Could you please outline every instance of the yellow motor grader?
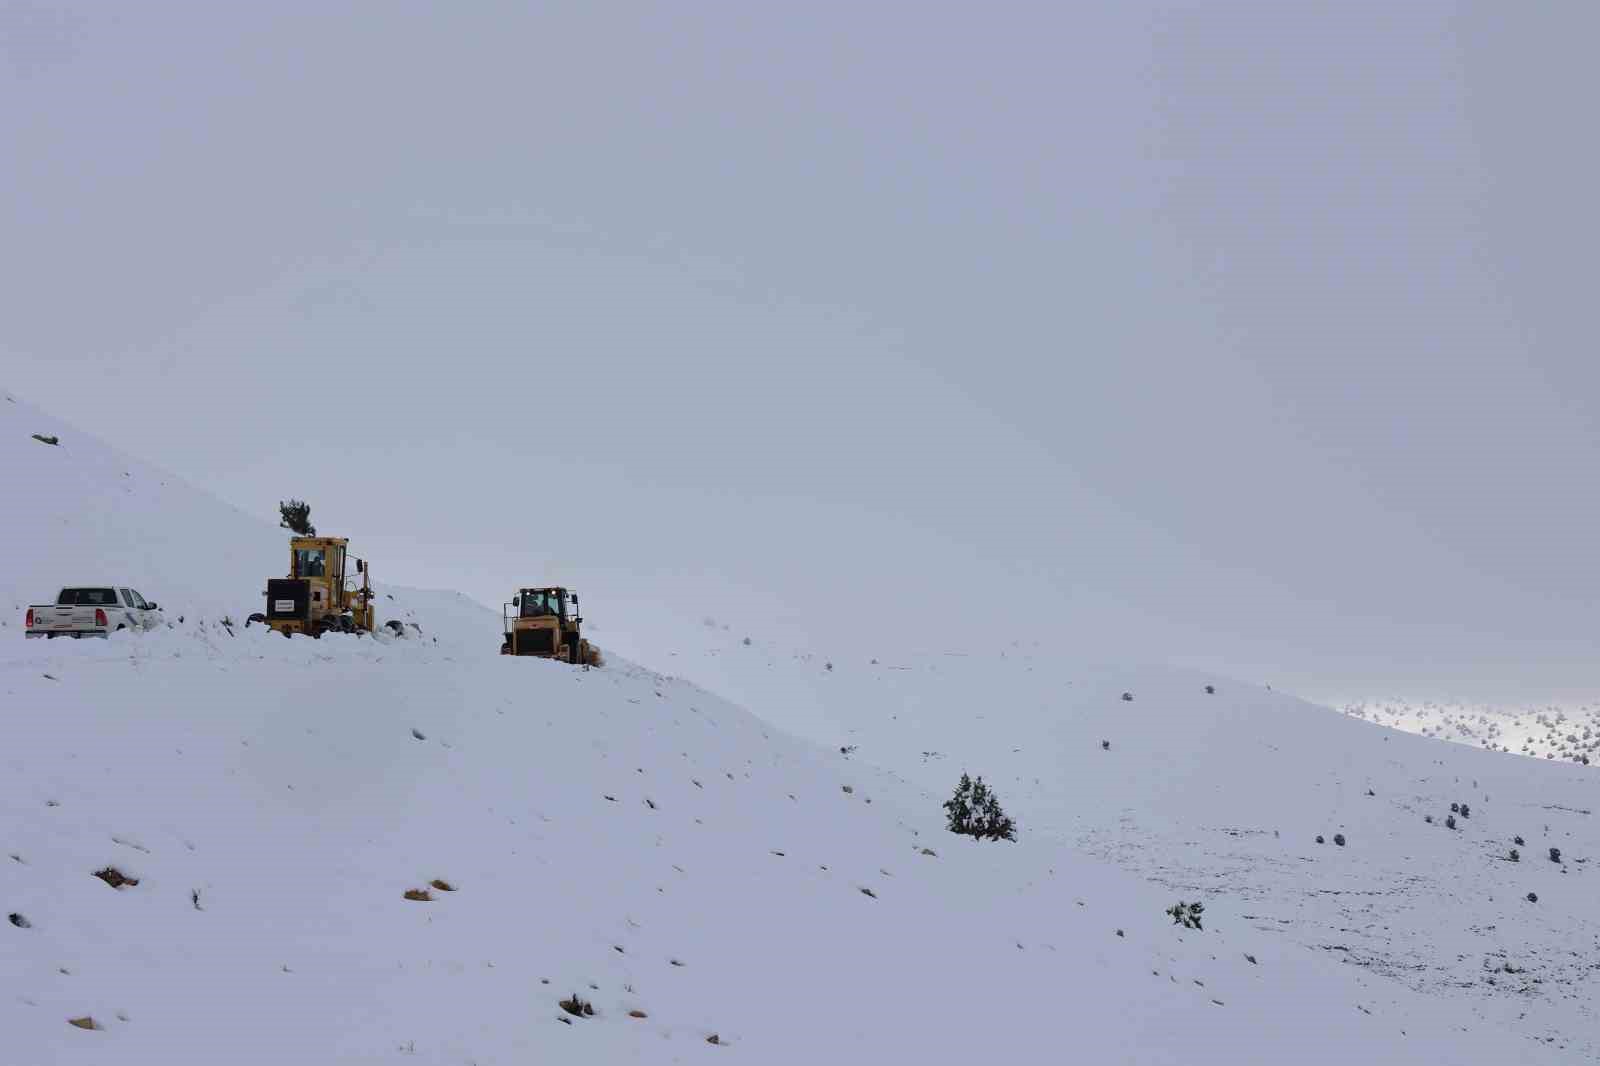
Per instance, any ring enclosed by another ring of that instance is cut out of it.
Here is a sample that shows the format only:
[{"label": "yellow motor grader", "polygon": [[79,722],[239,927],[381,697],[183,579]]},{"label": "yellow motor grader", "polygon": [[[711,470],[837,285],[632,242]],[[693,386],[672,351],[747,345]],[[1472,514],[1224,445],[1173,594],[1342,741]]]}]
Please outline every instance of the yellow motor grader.
[{"label": "yellow motor grader", "polygon": [[598,651],[582,638],[578,596],[561,587],[520,588],[513,600],[503,605],[503,641],[500,653],[507,655],[545,657],[587,666],[599,666],[601,661]]},{"label": "yellow motor grader", "polygon": [[[319,637],[328,632],[369,633],[377,626],[367,562],[349,555],[347,538],[297,536],[290,539],[290,565],[288,577],[267,580],[265,612],[250,615],[249,623],[262,622],[288,637],[298,633]],[[399,633],[401,623],[391,620],[389,627]]]}]

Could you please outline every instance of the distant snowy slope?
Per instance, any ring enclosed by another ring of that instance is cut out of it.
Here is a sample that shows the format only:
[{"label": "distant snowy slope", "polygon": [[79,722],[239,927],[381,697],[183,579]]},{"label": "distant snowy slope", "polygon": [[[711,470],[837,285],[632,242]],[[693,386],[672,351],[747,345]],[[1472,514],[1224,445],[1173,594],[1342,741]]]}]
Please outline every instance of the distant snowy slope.
[{"label": "distant snowy slope", "polygon": [[[230,612],[241,618],[259,598],[265,576],[282,568],[287,533],[243,512],[161,470],[127,457],[84,431],[0,391],[0,493],[12,515],[7,532],[16,561],[0,569],[0,606],[10,609],[48,600],[62,584],[98,581],[129,582],[167,609],[216,616]],[[59,438],[54,446],[31,439],[35,433]]]},{"label": "distant snowy slope", "polygon": [[1468,704],[1446,701],[1418,701],[1398,698],[1344,703],[1341,708],[1347,715],[1398,729],[1453,742],[1552,761],[1558,760],[1588,765],[1600,763],[1600,707],[1592,702],[1514,706],[1491,704]]},{"label": "distant snowy slope", "polygon": [[[74,583],[110,582],[130,584],[161,605],[168,618],[244,619],[262,608],[266,578],[286,572],[288,532],[232,506],[166,472],[129,457],[82,430],[0,390],[0,494],[10,515],[4,536],[9,558],[0,569],[0,634],[20,625],[27,605],[50,601],[61,586]],[[396,618],[426,624],[431,614],[448,633],[466,626],[482,630],[482,642],[496,641],[500,621],[490,610],[458,594],[403,589],[384,582],[381,561],[375,561],[379,619]],[[33,439],[33,434],[59,439],[55,446]],[[359,533],[352,533],[354,548],[360,553]]]}]

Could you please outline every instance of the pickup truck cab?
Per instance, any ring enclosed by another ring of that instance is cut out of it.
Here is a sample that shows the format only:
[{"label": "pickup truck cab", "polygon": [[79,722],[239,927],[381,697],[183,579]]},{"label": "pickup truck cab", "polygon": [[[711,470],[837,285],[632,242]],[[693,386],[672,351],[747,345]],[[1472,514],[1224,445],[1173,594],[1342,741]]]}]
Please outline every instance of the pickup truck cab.
[{"label": "pickup truck cab", "polygon": [[30,606],[26,612],[25,633],[27,638],[68,636],[78,638],[85,636],[104,637],[117,630],[139,631],[153,628],[160,622],[159,605],[145,600],[135,589],[113,586],[76,586],[61,589],[54,603]]}]

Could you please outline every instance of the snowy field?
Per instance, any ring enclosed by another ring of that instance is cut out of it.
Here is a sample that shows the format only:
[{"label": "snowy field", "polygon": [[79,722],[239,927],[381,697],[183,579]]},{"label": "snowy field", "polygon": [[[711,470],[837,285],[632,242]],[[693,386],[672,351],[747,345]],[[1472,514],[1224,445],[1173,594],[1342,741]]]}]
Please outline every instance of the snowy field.
[{"label": "snowy field", "polygon": [[1507,1029],[1594,1054],[1600,1037],[1600,926],[1589,913],[1600,843],[1600,774],[1585,766],[1515,758],[1377,727],[1263,688],[1177,669],[1074,664],[1020,643],[990,657],[934,652],[892,661],[796,654],[714,621],[661,644],[661,660],[792,731],[885,768],[930,793],[947,792],[963,768],[984,773],[1028,832],[1045,833],[1183,895],[1204,895],[1208,910],[1226,906],[1251,928],[1432,996],[1453,1001]]},{"label": "snowy field", "polygon": [[[1600,920],[1594,913],[1599,773],[1567,761],[1522,759],[1390,730],[1252,686],[1167,668],[1073,664],[1049,648],[1012,646],[978,658],[935,650],[894,661],[790,652],[747,628],[693,619],[640,631],[608,618],[605,670],[497,656],[498,615],[456,594],[380,586],[379,615],[416,622],[418,635],[292,640],[223,624],[255,609],[263,577],[281,568],[285,534],[7,397],[0,405],[0,489],[40,526],[11,523],[1,568],[0,703],[8,710],[0,767],[0,1026],[7,1064],[678,1062],[1521,1063],[1585,1061],[1600,1052]],[[165,606],[170,625],[152,634],[82,642],[22,640],[21,609],[86,574],[133,583]],[[986,777],[1020,825],[1017,844],[979,844],[945,833],[939,806],[963,770]],[[1179,929],[1163,912],[1179,899],[1204,901],[1204,929]]]}]

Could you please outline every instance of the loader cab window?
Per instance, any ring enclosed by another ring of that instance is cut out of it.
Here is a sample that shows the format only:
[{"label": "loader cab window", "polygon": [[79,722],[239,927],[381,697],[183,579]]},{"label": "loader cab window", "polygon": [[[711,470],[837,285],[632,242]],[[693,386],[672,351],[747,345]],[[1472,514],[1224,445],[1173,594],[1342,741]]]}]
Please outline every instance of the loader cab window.
[{"label": "loader cab window", "polygon": [[520,617],[560,616],[563,614],[560,594],[552,591],[524,591],[520,597]]},{"label": "loader cab window", "polygon": [[318,578],[326,576],[326,558],[324,549],[316,548],[314,549],[296,549],[295,554],[295,575],[302,578]]}]

